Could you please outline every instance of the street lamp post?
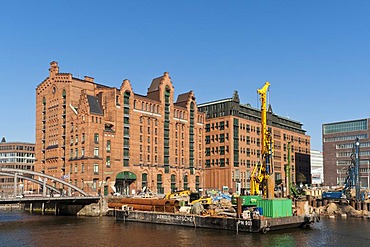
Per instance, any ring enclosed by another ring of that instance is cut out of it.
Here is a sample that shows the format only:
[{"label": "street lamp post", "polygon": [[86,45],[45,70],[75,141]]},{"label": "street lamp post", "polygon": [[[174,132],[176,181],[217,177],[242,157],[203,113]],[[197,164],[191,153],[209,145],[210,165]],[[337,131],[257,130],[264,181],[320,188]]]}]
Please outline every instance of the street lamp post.
[{"label": "street lamp post", "polygon": [[370,183],[369,178],[369,174],[370,176],[369,169],[369,160],[367,163],[367,175],[368,173],[367,180],[367,184],[368,190],[370,188],[369,181]]},{"label": "street lamp post", "polygon": [[356,200],[360,200],[360,194],[359,173],[360,157],[359,158],[360,147],[359,138],[356,138],[355,147],[356,157],[355,155],[356,162],[355,171],[355,175],[356,193]]}]

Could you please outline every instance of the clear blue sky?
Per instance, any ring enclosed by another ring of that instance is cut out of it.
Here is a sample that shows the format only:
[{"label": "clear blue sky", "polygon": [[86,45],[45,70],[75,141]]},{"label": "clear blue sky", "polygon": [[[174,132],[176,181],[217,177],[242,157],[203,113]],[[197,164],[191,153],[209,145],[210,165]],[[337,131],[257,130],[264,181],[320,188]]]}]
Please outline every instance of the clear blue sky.
[{"label": "clear blue sky", "polygon": [[242,103],[249,103],[255,107],[259,107],[257,91],[267,81],[271,82],[270,93],[270,102],[275,113],[302,122],[304,128],[311,137],[311,149],[322,150],[321,129],[323,123],[350,120],[369,117],[368,113],[370,85],[370,0],[358,1],[338,0],[334,1],[262,0],[244,0],[222,1],[194,0],[100,1],[35,1],[0,1],[0,79],[1,87],[0,102],[1,106],[0,137],[5,136],[8,141],[35,142],[35,87],[48,76],[49,63],[54,60],[59,62],[60,72],[71,73],[76,77],[93,76],[98,83],[119,87],[123,79],[130,79],[135,93],[146,94],[152,79],[168,71],[174,84],[176,95],[193,90],[199,103],[231,97],[234,90],[238,90]]}]

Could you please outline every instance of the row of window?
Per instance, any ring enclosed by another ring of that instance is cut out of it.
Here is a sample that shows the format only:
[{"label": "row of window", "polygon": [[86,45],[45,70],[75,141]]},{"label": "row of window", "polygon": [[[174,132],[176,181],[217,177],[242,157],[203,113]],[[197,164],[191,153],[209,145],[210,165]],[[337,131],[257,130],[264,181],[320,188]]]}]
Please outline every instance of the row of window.
[{"label": "row of window", "polygon": [[[79,164],[81,165],[76,164],[72,165],[71,163],[70,166],[70,174],[75,173],[75,174],[79,172],[81,173],[85,173],[85,164],[83,163]],[[93,166],[93,173],[94,175],[98,175],[99,173],[99,165],[98,163],[94,163]],[[111,164],[110,162],[111,160],[109,156],[107,157],[106,158],[106,168],[110,168]]]},{"label": "row of window", "polygon": [[[205,136],[205,143],[207,144],[211,144],[211,142],[217,142],[222,143],[226,141],[224,140],[228,141],[229,137],[228,133],[223,134],[222,132],[222,134],[210,135]],[[239,140],[246,143],[248,145],[250,145],[252,143],[258,145],[256,146],[260,146],[261,142],[260,143],[260,138],[256,138],[248,136],[242,135],[240,135]],[[284,151],[288,150],[287,149],[287,145],[285,143],[284,145]],[[292,144],[291,146],[292,150],[294,150],[294,146]],[[301,148],[299,147],[298,149],[300,153],[301,152]]]},{"label": "row of window", "polygon": [[20,150],[31,151],[35,151],[35,147],[33,146],[26,146],[16,145],[18,146],[12,145],[1,145],[0,148],[0,150]]},{"label": "row of window", "polygon": [[[151,130],[149,125],[147,128],[147,134],[150,134]],[[156,127],[154,130],[154,134],[157,135],[158,135],[158,130]],[[140,133],[143,133],[143,126],[140,126]]]},{"label": "row of window", "polygon": [[16,158],[21,157],[27,157],[34,158],[35,156],[35,154],[33,153],[25,153],[15,152],[17,153],[13,152],[9,152],[11,153],[0,153],[0,157],[12,157]]},{"label": "row of window", "polygon": [[330,137],[326,137],[324,138],[324,142],[329,142],[346,141],[354,141],[357,139],[355,138],[363,139],[367,139],[368,137],[368,135],[366,134],[362,134],[360,135],[348,135],[344,136]]},{"label": "row of window", "polygon": [[212,128],[212,130],[216,129],[223,130],[225,129],[225,126],[226,126],[227,129],[229,125],[227,120],[225,125],[225,123],[225,121],[220,121],[222,122],[211,123],[207,123],[205,126],[205,130],[206,132],[210,132],[211,130]]},{"label": "row of window", "polygon": [[[73,156],[73,149],[70,149],[70,155],[71,159],[73,157],[77,158],[79,155],[78,148],[75,148],[75,153]],[[106,152],[109,153],[111,152],[111,140],[107,140],[106,143]],[[99,147],[94,147],[94,155],[95,157],[99,157]],[[99,136],[100,135],[96,134],[94,136],[94,143],[97,144],[99,143]],[[82,157],[85,156],[85,148],[83,147],[81,147],[81,155]],[[76,134],[76,145],[78,141],[78,136]],[[82,134],[84,141],[84,134]],[[84,143],[83,141],[82,143]]]},{"label": "row of window", "polygon": [[23,158],[0,158],[0,163],[25,163],[30,164],[34,163],[35,159]]},{"label": "row of window", "polygon": [[[350,149],[355,147],[355,143],[348,143],[346,144],[338,144],[336,145],[336,149]],[[365,142],[361,143],[360,141],[360,148],[365,148],[370,147],[370,142]]]},{"label": "row of window", "polygon": [[[336,157],[349,157],[354,153],[350,152],[337,152],[336,155]],[[360,151],[359,155],[362,157],[363,156],[370,156],[370,151]]]},{"label": "row of window", "polygon": [[[155,105],[150,103],[149,104],[144,102],[139,102],[136,100],[134,100],[134,109],[137,109],[141,110],[158,114],[160,113],[160,110],[159,105]],[[138,107],[141,106],[140,108]]]},{"label": "row of window", "polygon": [[364,119],[360,120],[352,121],[339,123],[325,124],[323,126],[323,132],[324,134],[341,133],[346,132],[363,131],[367,130],[367,125],[368,127],[367,120],[368,119]]}]

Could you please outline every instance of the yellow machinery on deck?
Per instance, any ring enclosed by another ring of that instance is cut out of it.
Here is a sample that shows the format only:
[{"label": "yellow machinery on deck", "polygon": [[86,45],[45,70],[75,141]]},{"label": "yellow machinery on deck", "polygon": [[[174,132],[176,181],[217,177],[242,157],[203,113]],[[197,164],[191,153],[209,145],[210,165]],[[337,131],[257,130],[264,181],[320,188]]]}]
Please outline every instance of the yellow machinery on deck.
[{"label": "yellow machinery on deck", "polygon": [[270,199],[274,198],[274,192],[275,182],[272,159],[273,148],[273,144],[272,137],[270,132],[267,128],[267,110],[266,95],[270,85],[267,81],[262,88],[257,91],[260,97],[261,105],[261,145],[262,143],[261,159],[258,163],[254,168],[251,175],[250,182],[251,191],[251,195],[261,195],[265,198],[269,198]]}]

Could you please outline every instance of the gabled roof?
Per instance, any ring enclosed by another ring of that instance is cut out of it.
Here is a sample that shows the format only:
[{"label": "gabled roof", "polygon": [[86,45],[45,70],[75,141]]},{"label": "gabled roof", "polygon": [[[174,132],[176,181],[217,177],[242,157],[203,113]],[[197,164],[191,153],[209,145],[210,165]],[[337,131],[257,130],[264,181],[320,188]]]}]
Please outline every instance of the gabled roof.
[{"label": "gabled roof", "polygon": [[185,108],[186,108],[188,100],[189,100],[192,95],[192,91],[189,91],[189,92],[178,95],[177,101],[176,101],[175,105],[181,106]]},{"label": "gabled roof", "polygon": [[153,79],[151,84],[148,90],[148,93],[155,92],[153,91],[157,91],[159,90],[159,86],[162,80],[163,80],[163,76]]}]

